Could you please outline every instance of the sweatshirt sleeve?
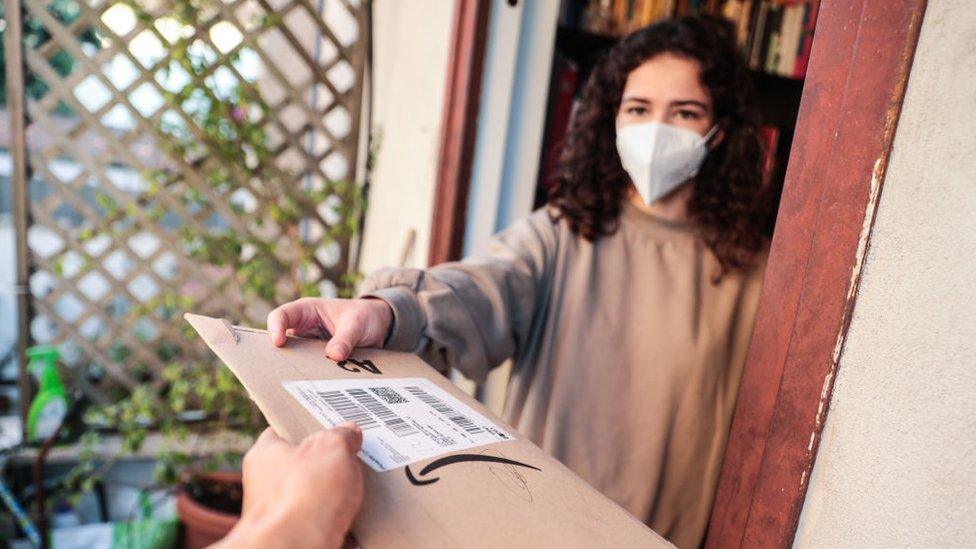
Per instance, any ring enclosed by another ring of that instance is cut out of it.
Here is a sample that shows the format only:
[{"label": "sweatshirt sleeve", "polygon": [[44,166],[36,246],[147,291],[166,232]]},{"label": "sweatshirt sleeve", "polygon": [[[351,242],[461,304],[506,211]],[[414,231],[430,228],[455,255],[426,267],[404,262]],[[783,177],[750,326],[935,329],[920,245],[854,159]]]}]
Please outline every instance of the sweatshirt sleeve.
[{"label": "sweatshirt sleeve", "polygon": [[442,372],[454,367],[474,382],[483,382],[490,370],[521,351],[520,346],[527,340],[533,320],[545,308],[556,249],[556,225],[545,209],[541,209],[493,237],[485,253],[426,269],[387,268],[376,272],[365,281],[362,296],[382,299],[390,305],[394,314],[394,321],[384,347],[393,350],[415,352]]}]

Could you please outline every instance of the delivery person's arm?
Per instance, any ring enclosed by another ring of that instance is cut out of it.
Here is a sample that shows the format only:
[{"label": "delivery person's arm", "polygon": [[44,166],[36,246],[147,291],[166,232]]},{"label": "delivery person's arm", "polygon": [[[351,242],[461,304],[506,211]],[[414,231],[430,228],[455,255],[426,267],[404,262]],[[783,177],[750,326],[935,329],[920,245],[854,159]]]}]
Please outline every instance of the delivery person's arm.
[{"label": "delivery person's arm", "polygon": [[366,281],[364,297],[373,298],[353,300],[304,299],[281,306],[268,316],[268,328],[276,345],[284,345],[284,331],[291,329],[297,334],[316,334],[323,329],[334,335],[325,350],[332,360],[343,360],[355,346],[383,346],[388,349],[414,352],[439,369],[456,368],[473,381],[483,381],[489,370],[520,351],[520,346],[527,338],[536,315],[545,313],[556,248],[556,226],[545,211],[540,210],[494,237],[486,253],[428,269],[383,269]]},{"label": "delivery person's arm", "polygon": [[307,547],[340,548],[361,505],[363,497],[362,467],[356,455],[362,443],[362,434],[355,423],[344,423],[331,430],[317,432],[296,445],[283,441],[269,427],[259,438],[245,456],[243,467],[244,502],[241,520],[226,537],[213,547],[256,547]]}]

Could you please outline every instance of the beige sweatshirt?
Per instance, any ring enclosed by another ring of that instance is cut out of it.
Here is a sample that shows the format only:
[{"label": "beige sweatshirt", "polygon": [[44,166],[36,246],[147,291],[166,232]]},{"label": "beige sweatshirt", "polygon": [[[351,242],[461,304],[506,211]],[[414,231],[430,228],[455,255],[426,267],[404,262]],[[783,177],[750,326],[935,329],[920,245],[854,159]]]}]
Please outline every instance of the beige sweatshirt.
[{"label": "beige sweatshirt", "polygon": [[623,210],[618,232],[591,243],[573,234],[565,222],[552,222],[546,210],[540,210],[494,237],[487,253],[424,270],[387,268],[367,279],[365,294],[386,300],[394,311],[394,323],[385,347],[415,352],[440,369],[455,368],[474,381],[483,382],[489,370],[514,356],[504,416],[516,428],[594,486],[679,547],[696,547],[703,542],[765,268],[765,253],[758,269],[725,276],[717,286],[710,281],[719,264],[694,233],[691,223],[676,223],[653,217],[628,203]]}]

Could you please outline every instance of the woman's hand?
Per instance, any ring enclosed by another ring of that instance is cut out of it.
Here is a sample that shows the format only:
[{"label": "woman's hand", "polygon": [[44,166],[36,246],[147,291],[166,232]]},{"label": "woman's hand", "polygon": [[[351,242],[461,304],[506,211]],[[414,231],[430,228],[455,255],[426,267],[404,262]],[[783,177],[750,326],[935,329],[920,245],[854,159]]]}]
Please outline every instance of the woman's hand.
[{"label": "woman's hand", "polygon": [[321,336],[324,332],[332,335],[326,347],[326,356],[335,361],[345,360],[355,347],[381,347],[393,321],[393,311],[386,302],[379,299],[347,299],[303,298],[278,307],[268,315],[267,324],[272,342],[277,348],[285,345],[288,333],[299,336]]},{"label": "woman's hand", "polygon": [[364,490],[362,467],[355,455],[362,445],[362,433],[355,423],[348,422],[329,430],[316,432],[295,445],[278,437],[271,428],[266,429],[245,456],[243,467],[244,502],[241,519],[231,532],[217,545],[229,547],[340,547],[362,503]]}]

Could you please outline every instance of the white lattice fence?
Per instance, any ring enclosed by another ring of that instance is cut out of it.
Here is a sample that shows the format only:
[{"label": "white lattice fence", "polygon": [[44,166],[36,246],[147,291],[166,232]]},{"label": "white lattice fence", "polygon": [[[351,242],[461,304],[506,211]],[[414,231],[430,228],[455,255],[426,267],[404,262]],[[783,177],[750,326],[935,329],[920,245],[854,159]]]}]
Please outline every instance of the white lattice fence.
[{"label": "white lattice fence", "polygon": [[32,272],[29,282],[33,313],[29,328],[33,341],[60,345],[67,364],[76,368],[76,380],[94,399],[111,400],[141,383],[158,383],[158,373],[169,361],[202,356],[200,347],[185,331],[179,313],[190,309],[258,324],[272,305],[305,293],[333,293],[348,282],[350,237],[358,216],[359,131],[367,33],[365,7],[358,2],[335,0],[206,0],[98,2],[25,0],[24,63],[29,74],[27,143],[30,223],[27,235]]}]

